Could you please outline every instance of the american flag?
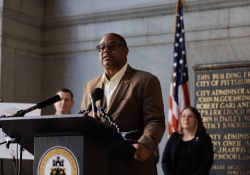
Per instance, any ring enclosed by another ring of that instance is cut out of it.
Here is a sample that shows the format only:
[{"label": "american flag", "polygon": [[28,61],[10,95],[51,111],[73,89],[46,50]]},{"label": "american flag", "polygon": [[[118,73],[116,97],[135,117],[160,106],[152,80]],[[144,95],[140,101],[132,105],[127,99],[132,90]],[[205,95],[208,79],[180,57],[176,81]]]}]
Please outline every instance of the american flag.
[{"label": "american flag", "polygon": [[173,62],[172,75],[170,89],[169,107],[168,124],[168,130],[169,130],[168,134],[169,136],[174,132],[178,130],[178,118],[180,114],[180,113],[186,106],[190,106],[190,102],[188,86],[188,71],[186,58],[185,45],[184,23],[183,18],[183,4],[182,0],[178,0],[175,27],[175,38],[174,45]]}]

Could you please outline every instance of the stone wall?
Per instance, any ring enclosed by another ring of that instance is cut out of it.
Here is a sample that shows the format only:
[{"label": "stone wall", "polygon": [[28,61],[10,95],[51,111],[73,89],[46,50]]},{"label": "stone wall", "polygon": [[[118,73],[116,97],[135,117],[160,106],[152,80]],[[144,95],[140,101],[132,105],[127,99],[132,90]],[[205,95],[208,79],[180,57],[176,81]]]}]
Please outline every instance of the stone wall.
[{"label": "stone wall", "polygon": [[17,0],[9,1],[5,0],[1,9],[1,26],[2,24],[1,37],[1,90],[0,94],[4,102],[35,103],[42,99],[42,79],[43,57],[43,14],[44,16],[43,0],[34,1],[30,0],[22,0],[24,1]]}]

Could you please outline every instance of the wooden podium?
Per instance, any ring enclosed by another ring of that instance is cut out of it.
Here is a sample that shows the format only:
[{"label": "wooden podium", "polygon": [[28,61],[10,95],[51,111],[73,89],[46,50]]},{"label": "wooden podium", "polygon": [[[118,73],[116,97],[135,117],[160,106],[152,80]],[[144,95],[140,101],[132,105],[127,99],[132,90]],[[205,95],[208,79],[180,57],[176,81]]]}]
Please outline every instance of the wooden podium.
[{"label": "wooden podium", "polygon": [[18,137],[20,140],[18,143],[29,152],[34,155],[33,175],[44,175],[56,173],[64,175],[64,174],[81,175],[98,175],[96,174],[108,175],[109,143],[113,140],[120,140],[121,138],[117,131],[105,123],[102,122],[87,115],[81,114],[72,114],[74,115],[46,116],[22,117],[0,118],[0,124],[3,130],[9,137],[14,138]]}]

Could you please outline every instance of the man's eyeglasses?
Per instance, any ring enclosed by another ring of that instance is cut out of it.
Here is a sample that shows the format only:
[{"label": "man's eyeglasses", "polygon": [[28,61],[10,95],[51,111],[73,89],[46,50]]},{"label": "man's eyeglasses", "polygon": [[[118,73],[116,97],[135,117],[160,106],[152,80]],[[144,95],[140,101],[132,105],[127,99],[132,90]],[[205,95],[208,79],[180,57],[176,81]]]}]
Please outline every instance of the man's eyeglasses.
[{"label": "man's eyeglasses", "polygon": [[97,45],[96,48],[99,52],[103,52],[104,51],[106,47],[111,51],[112,51],[116,50],[118,46],[125,46],[126,48],[126,45],[125,44],[115,43],[110,43],[106,45]]}]

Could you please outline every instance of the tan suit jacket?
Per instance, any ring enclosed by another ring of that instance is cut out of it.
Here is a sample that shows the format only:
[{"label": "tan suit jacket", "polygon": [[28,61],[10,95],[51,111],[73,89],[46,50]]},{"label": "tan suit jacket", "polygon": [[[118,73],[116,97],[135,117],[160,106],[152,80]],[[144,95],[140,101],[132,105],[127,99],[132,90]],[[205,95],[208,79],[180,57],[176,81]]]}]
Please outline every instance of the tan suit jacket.
[{"label": "tan suit jacket", "polygon": [[[126,132],[134,130],[139,130],[143,132],[142,136],[138,140],[138,142],[146,146],[152,155],[146,163],[142,163],[135,160],[129,161],[109,161],[109,175],[156,175],[156,167],[153,153],[159,143],[160,142],[165,130],[165,123],[164,108],[160,83],[157,77],[150,73],[134,69],[128,65],[127,69],[123,77],[117,87],[110,100],[110,104],[107,108],[106,113],[114,119],[114,120],[119,126],[122,132]],[[101,76],[99,76],[87,83],[85,87],[81,108],[82,110],[87,108],[87,106],[90,102],[89,94],[97,87],[102,88],[103,86]],[[102,105],[102,100],[96,102],[96,106]]]}]

